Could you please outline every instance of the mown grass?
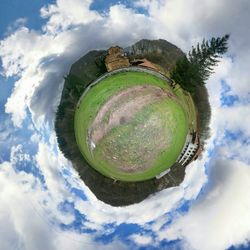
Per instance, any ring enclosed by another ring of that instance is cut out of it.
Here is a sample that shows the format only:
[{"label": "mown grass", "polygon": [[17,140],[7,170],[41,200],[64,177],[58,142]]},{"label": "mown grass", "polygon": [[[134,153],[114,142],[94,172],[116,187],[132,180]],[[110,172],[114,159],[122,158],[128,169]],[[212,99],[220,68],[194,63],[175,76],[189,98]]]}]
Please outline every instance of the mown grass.
[{"label": "mown grass", "polygon": [[[134,181],[149,179],[170,167],[174,164],[182,149],[188,128],[185,114],[180,106],[171,100],[165,100],[151,105],[147,107],[134,118],[130,123],[122,125],[113,129],[101,142],[94,151],[95,160],[98,160],[104,174],[113,176],[120,179]],[[146,164],[143,160],[144,148],[147,154],[156,150],[161,140],[165,140],[172,146],[168,147],[165,147],[155,159],[151,168],[139,173],[125,173],[119,170],[108,161],[105,161],[105,155],[112,150],[112,155],[114,155],[121,160],[118,161],[121,162],[139,165]],[[155,126],[150,123],[152,116],[156,116],[158,120]],[[146,125],[145,128],[141,128],[142,123]]]},{"label": "mown grass", "polygon": [[186,112],[188,120],[188,125],[190,130],[192,130],[196,131],[197,129],[197,113],[196,108],[191,95],[190,93],[182,89],[180,85],[177,84],[177,85],[174,90],[174,93],[178,96],[182,106]]},{"label": "mown grass", "polygon": [[[114,166],[107,162],[103,157],[104,148],[111,140],[117,142],[109,148],[111,148],[116,145],[117,148],[113,148],[114,152],[120,147],[128,147],[131,142],[128,138],[128,133],[134,133],[135,126],[130,123],[128,125],[124,124],[111,130],[109,134],[97,148],[91,152],[87,139],[87,132],[89,127],[92,123],[100,107],[112,96],[116,93],[131,86],[148,84],[160,87],[172,91],[171,87],[163,80],[153,75],[142,72],[126,72],[117,74],[105,79],[93,87],[87,92],[75,113],[75,134],[78,145],[81,152],[90,165],[106,176],[125,181],[139,181],[152,178],[171,166],[175,161],[182,149],[185,140],[192,114],[187,114],[186,110],[190,104],[186,104],[186,99],[180,91],[176,93],[180,101],[178,102],[169,99],[157,104],[152,107],[153,111],[163,115],[162,120],[166,122],[163,127],[166,133],[169,133],[170,118],[163,117],[166,110],[171,110],[173,115],[171,118],[174,125],[171,137],[171,147],[163,150],[154,163],[152,168],[140,173],[125,173],[120,171]],[[152,147],[150,140],[150,131],[140,131],[137,138],[144,138],[145,141],[137,139],[131,144],[131,153],[138,148],[144,143],[149,143],[148,146]],[[149,119],[146,111],[134,119],[133,123],[144,122],[139,119]],[[129,155],[128,160],[140,160],[137,156]],[[122,138],[117,140],[118,132]],[[151,136],[155,136],[154,131],[152,131]],[[126,160],[125,155],[123,160]],[[164,137],[164,130],[162,135]]]}]

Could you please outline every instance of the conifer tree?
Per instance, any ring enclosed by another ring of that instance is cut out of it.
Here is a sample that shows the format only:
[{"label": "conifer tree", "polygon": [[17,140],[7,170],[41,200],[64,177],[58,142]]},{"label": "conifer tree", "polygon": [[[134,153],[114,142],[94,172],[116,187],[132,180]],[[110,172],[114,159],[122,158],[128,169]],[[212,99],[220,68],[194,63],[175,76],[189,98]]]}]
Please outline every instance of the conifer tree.
[{"label": "conifer tree", "polygon": [[216,66],[222,56],[228,50],[227,43],[229,36],[227,33],[225,36],[216,38],[213,37],[210,41],[206,41],[203,38],[202,44],[198,43],[196,47],[192,47],[191,51],[189,51],[188,55],[178,60],[174,69],[170,73],[171,77],[175,82],[179,84],[185,89],[191,92],[195,91],[195,87],[201,85],[205,84],[205,82],[213,72],[213,67]]}]

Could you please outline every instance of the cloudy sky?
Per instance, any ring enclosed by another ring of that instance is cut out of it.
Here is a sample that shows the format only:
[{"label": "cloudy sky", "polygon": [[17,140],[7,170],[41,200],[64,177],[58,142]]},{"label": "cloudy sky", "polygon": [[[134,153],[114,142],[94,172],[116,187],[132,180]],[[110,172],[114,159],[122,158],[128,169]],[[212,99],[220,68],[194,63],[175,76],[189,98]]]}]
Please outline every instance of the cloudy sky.
[{"label": "cloudy sky", "polygon": [[[190,249],[205,250],[236,249],[250,249],[250,86],[249,82],[250,62],[250,0],[154,0],[123,1],[89,0],[3,0],[0,4],[0,55],[1,59],[0,94],[0,248],[4,250],[14,249],[32,250],[129,249]],[[154,39],[162,38],[168,40],[187,52],[191,46],[204,38],[208,39],[214,36],[220,36],[230,32],[229,50],[217,68],[215,73],[207,82],[212,109],[211,138],[207,143],[203,158],[191,164],[186,171],[185,179],[180,186],[162,191],[137,204],[121,208],[114,208],[99,201],[81,181],[69,162],[62,155],[58,149],[53,126],[55,111],[59,101],[63,83],[63,78],[68,72],[71,64],[91,49],[104,49],[116,44],[127,46],[143,38]]]}]

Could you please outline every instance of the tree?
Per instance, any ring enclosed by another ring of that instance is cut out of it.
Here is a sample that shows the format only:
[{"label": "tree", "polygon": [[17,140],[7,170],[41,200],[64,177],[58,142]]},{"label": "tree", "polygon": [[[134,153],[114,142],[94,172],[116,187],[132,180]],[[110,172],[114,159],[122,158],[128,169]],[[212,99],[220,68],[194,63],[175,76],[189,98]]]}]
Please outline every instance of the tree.
[{"label": "tree", "polygon": [[225,36],[216,38],[213,37],[211,40],[207,41],[203,38],[202,44],[198,43],[196,47],[192,47],[191,51],[189,51],[188,56],[185,56],[177,61],[175,68],[170,72],[170,76],[175,82],[179,84],[186,90],[193,92],[196,87],[205,84],[205,82],[213,72],[213,67],[218,64],[219,60],[222,56],[228,50],[227,43],[229,36],[227,33]]}]

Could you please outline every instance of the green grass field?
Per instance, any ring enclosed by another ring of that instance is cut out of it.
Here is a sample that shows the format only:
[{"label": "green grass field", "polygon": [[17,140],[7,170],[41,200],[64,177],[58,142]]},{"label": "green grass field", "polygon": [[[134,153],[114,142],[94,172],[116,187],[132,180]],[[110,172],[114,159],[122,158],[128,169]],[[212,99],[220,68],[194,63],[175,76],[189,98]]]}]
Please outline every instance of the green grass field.
[{"label": "green grass field", "polygon": [[197,113],[193,100],[190,93],[182,89],[180,85],[177,84],[177,86],[174,90],[174,92],[179,98],[184,109],[185,109],[188,119],[189,129],[192,130],[192,129],[196,131],[197,129],[197,117],[196,113]]},{"label": "green grass field", "polygon": [[[92,167],[103,174],[109,177],[125,181],[140,181],[150,179],[154,177],[174,164],[184,145],[187,133],[190,126],[196,126],[196,115],[192,100],[180,90],[176,94],[176,99],[167,98],[153,103],[145,107],[128,123],[121,124],[111,129],[100,141],[93,150],[89,145],[88,136],[88,132],[99,110],[111,97],[124,90],[130,87],[148,84],[159,87],[173,93],[172,88],[163,80],[153,75],[142,72],[134,72],[130,71],[113,75],[103,80],[88,90],[76,111],[75,116],[75,134],[77,143],[82,154]],[[119,164],[143,166],[149,164],[149,168],[134,172],[127,172],[116,166],[119,158]],[[109,119],[108,111],[105,115],[105,120]]]}]

